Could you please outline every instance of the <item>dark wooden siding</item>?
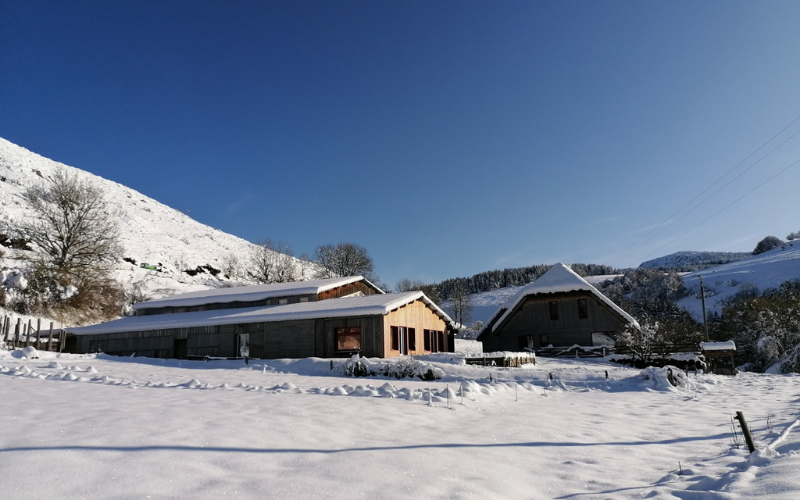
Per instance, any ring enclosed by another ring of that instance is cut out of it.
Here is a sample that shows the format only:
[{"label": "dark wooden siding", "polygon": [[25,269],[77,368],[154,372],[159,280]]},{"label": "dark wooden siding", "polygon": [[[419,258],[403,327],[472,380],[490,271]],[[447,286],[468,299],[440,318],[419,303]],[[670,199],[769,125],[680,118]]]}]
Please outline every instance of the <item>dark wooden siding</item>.
[{"label": "dark wooden siding", "polygon": [[282,358],[299,358],[315,356],[314,320],[298,320],[296,321],[284,321],[244,325],[244,333],[250,333],[250,357],[267,359]]},{"label": "dark wooden siding", "polygon": [[[536,348],[545,347],[549,344],[555,346],[592,345],[592,333],[602,332],[612,335],[623,330],[627,324],[622,317],[590,293],[574,292],[557,294],[539,294],[525,298],[498,329],[483,336],[484,351],[510,350],[515,351],[519,349],[521,336],[531,335]],[[579,318],[578,299],[586,299],[588,318]],[[556,301],[558,310],[558,319],[551,320],[549,303],[552,301]],[[541,335],[547,335],[547,343],[541,342]]]},{"label": "dark wooden siding", "polygon": [[335,349],[335,329],[341,327],[361,327],[361,355],[369,357],[382,357],[383,346],[382,342],[383,322],[383,316],[363,316],[365,317],[319,319],[315,320],[315,332],[316,344],[315,357],[334,357],[338,355]]},{"label": "dark wooden siding", "polygon": [[193,355],[192,346],[197,344],[197,338],[202,337],[206,338],[215,335],[219,328],[218,326],[206,327],[180,328],[148,331],[123,332],[95,335],[88,335],[74,336],[74,343],[69,344],[69,352],[84,353],[101,352],[123,356],[135,355],[144,357],[171,358],[175,356],[175,341],[187,340],[187,344],[189,348],[188,354]]}]

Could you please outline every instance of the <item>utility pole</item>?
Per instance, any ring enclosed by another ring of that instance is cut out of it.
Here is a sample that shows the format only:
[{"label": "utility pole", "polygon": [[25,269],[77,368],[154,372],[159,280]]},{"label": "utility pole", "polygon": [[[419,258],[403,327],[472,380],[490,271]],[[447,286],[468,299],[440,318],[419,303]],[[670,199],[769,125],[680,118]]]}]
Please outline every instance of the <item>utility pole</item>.
[{"label": "utility pole", "polygon": [[703,317],[703,322],[705,334],[705,338],[706,342],[710,342],[707,324],[706,312],[705,299],[705,294],[704,287],[702,279],[702,275],[697,275],[700,283],[701,293],[701,298]]}]

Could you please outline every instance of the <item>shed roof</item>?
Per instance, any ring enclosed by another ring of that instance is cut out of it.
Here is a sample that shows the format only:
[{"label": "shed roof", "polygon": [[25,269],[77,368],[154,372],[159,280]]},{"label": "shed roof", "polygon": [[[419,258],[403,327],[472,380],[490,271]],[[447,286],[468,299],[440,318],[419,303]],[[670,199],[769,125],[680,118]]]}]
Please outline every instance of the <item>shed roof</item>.
[{"label": "shed roof", "polygon": [[384,315],[393,310],[421,299],[433,312],[449,324],[453,320],[421,292],[407,292],[395,294],[383,294],[355,297],[263,307],[202,311],[159,315],[133,316],[105,323],[85,327],[67,328],[67,332],[77,335],[88,335],[137,331],[143,331],[251,323],[341,317]]},{"label": "shed roof", "polygon": [[736,347],[734,341],[731,340],[723,342],[701,342],[700,345],[701,350],[706,351],[735,351]]},{"label": "shed roof", "polygon": [[520,302],[527,297],[532,295],[584,291],[589,292],[628,322],[638,327],[637,321],[566,265],[562,263],[557,263],[536,281],[522,288],[502,305],[499,310],[506,309],[501,317],[493,324],[492,331],[496,331],[499,326],[506,320]]},{"label": "shed roof", "polygon": [[211,289],[185,293],[139,303],[133,306],[134,310],[167,307],[184,307],[201,305],[213,303],[226,303],[239,301],[250,302],[275,297],[316,294],[345,285],[362,281],[383,294],[384,292],[361,276],[346,277],[294,282]]}]

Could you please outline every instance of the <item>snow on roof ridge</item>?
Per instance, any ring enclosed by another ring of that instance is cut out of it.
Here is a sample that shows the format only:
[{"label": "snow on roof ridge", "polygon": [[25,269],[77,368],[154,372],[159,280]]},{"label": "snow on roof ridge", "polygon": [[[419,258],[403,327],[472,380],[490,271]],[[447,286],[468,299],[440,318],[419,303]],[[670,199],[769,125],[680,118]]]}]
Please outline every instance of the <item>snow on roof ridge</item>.
[{"label": "snow on roof ridge", "polygon": [[135,331],[144,331],[230,324],[311,319],[326,317],[381,315],[418,300],[422,300],[438,314],[445,322],[452,322],[448,315],[421,292],[407,292],[395,294],[379,294],[357,297],[331,299],[320,301],[261,307],[202,311],[157,315],[134,316],[96,325],[74,328],[66,328],[68,332],[78,335],[86,335]]},{"label": "snow on roof ridge", "polygon": [[363,280],[383,294],[384,292],[370,283],[361,276],[343,277],[285,283],[267,284],[225,288],[210,289],[174,295],[136,304],[133,306],[134,310],[164,307],[192,306],[213,303],[225,303],[239,301],[254,301],[277,296],[298,295],[320,293],[341,286]]},{"label": "snow on roof ridge", "polygon": [[505,312],[492,327],[492,332],[496,330],[509,316],[523,298],[529,295],[540,293],[555,293],[582,290],[590,292],[625,319],[638,327],[638,322],[623,310],[565,264],[559,262],[535,281],[525,286],[503,304],[500,308],[506,308]]},{"label": "snow on roof ridge", "polygon": [[736,350],[735,344],[733,340],[727,341],[705,342],[700,342],[700,348],[705,351],[728,350]]}]

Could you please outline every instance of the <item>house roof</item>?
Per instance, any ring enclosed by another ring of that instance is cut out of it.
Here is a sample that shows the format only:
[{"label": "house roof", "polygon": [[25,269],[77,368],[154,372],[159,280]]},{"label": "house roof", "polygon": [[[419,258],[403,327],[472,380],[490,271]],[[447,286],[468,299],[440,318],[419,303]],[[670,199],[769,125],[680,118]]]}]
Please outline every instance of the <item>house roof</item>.
[{"label": "house roof", "polygon": [[536,281],[522,288],[505,302],[498,310],[493,317],[504,311],[498,320],[492,325],[492,331],[496,331],[512,313],[520,302],[527,297],[532,295],[560,293],[579,291],[588,291],[628,322],[638,326],[638,322],[632,317],[595,288],[566,265],[562,263],[557,263]]},{"label": "house roof", "polygon": [[263,300],[267,298],[316,294],[355,282],[363,281],[383,294],[384,292],[361,276],[352,276],[348,277],[335,278],[295,282],[212,289],[185,293],[139,303],[133,306],[133,310],[167,307],[184,307],[215,303],[226,303],[239,301],[248,302]]},{"label": "house roof", "polygon": [[357,297],[330,299],[321,301],[261,307],[190,312],[159,315],[133,316],[101,324],[84,327],[66,328],[66,332],[78,335],[89,335],[137,331],[143,331],[250,323],[341,317],[384,315],[393,310],[421,299],[437,315],[449,324],[453,320],[421,292],[407,292],[395,294],[381,294]]}]

